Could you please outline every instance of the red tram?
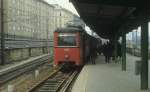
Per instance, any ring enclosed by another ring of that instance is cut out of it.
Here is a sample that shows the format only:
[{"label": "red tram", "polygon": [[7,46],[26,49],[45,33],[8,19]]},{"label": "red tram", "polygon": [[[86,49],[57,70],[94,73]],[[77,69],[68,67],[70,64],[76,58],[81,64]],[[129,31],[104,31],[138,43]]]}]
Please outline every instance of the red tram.
[{"label": "red tram", "polygon": [[78,66],[82,66],[85,62],[89,55],[89,44],[90,44],[88,40],[87,34],[82,28],[78,27],[66,27],[68,28],[63,28],[57,29],[54,33],[54,61],[55,65],[58,65],[63,63],[72,64]]}]

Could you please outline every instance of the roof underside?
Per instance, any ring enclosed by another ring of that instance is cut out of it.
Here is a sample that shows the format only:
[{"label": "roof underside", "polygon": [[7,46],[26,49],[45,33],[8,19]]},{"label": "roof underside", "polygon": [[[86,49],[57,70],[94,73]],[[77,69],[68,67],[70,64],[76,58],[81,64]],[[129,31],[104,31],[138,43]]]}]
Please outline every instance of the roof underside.
[{"label": "roof underside", "polygon": [[[115,33],[116,34],[120,35],[122,31],[128,32],[130,30],[138,26],[137,18],[138,18],[139,13],[140,9],[141,9],[149,3],[148,0],[145,3],[145,0],[71,0],[71,1],[74,5],[81,17],[87,25],[99,35],[104,38],[112,39],[115,37]],[[123,27],[127,29],[125,30],[123,30],[120,31],[121,27],[122,29]],[[137,11],[138,9],[138,13]]]}]

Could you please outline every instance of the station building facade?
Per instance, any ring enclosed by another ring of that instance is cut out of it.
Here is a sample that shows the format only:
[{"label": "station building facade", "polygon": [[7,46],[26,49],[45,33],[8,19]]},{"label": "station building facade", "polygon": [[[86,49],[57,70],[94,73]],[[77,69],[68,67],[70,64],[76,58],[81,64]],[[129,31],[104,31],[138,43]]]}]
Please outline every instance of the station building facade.
[{"label": "station building facade", "polygon": [[9,36],[23,37],[31,39],[47,39],[47,30],[49,34],[50,32],[50,31],[54,30],[54,27],[52,21],[54,21],[52,15],[53,17],[54,11],[54,7],[47,3],[41,0],[4,0],[4,26],[5,33]]}]

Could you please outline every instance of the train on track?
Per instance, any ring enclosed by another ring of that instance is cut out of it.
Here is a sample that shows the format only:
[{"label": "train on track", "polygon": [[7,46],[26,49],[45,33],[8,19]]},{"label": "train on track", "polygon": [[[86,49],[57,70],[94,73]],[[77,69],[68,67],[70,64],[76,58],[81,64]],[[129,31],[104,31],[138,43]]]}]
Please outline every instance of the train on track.
[{"label": "train on track", "polygon": [[55,66],[57,66],[61,64],[65,64],[79,66],[83,66],[88,60],[92,60],[93,57],[94,59],[94,55],[97,54],[97,48],[101,45],[101,41],[98,39],[86,33],[86,31],[81,27],[73,26],[69,26],[65,28],[58,28],[58,29],[54,31],[54,62]]}]

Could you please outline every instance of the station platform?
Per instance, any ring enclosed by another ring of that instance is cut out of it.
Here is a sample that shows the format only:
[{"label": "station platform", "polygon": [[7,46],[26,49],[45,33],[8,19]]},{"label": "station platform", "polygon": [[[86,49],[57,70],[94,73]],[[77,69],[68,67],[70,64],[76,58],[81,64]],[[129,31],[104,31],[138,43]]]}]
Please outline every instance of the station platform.
[{"label": "station platform", "polygon": [[[150,90],[141,90],[140,87],[140,77],[139,75],[135,75],[135,62],[136,60],[140,60],[140,58],[133,56],[132,56],[129,54],[127,54],[127,71],[122,71],[121,66],[121,62],[117,63],[114,63],[113,61],[110,63],[109,64],[104,62],[105,61],[104,56],[99,56],[96,61],[96,65],[89,64],[85,65],[77,79],[73,87],[71,92],[150,92]],[[150,80],[149,83],[150,85]]]}]

